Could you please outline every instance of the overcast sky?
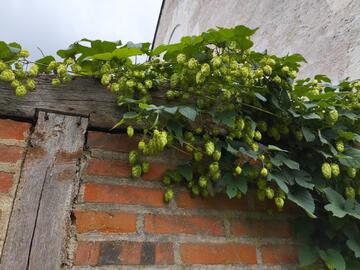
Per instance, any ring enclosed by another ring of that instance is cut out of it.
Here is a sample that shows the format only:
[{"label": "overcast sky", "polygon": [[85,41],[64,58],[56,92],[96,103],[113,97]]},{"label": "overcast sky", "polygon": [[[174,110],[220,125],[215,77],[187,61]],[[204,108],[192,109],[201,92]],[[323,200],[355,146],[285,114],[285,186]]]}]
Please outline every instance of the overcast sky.
[{"label": "overcast sky", "polygon": [[8,0],[0,9],[0,39],[9,42],[15,41],[20,43],[32,53],[32,58],[36,59],[41,57],[41,53],[35,48],[39,46],[46,55],[50,54],[54,55],[57,50],[67,48],[69,44],[82,38],[112,40],[116,40],[140,42],[152,42],[161,5],[162,0]]}]

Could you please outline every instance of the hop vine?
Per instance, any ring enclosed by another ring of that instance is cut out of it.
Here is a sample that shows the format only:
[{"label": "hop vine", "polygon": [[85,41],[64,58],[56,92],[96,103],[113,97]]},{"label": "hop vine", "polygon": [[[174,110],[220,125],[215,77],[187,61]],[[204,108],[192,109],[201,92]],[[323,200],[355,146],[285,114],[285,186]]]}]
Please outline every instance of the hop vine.
[{"label": "hop vine", "polygon": [[[174,186],[181,184],[186,186],[194,196],[206,197],[224,193],[235,200],[247,195],[249,190],[255,190],[256,198],[281,211],[290,203],[303,209],[306,215],[295,222],[301,245],[299,255],[300,263],[304,269],[360,269],[360,203],[360,121],[360,81],[347,79],[334,86],[326,75],[317,75],[312,78],[296,79],[300,64],[306,60],[299,54],[288,55],[281,57],[262,52],[253,51],[251,37],[256,31],[243,26],[212,29],[197,36],[183,37],[178,44],[162,45],[150,51],[149,43],[137,44],[84,39],[71,45],[68,49],[58,51],[59,61],[49,55],[35,62],[29,60],[29,52],[21,48],[20,44],[0,42],[0,80],[11,85],[17,96],[24,96],[27,92],[36,90],[36,79],[41,74],[46,74],[52,78],[52,86],[61,88],[61,84],[70,82],[76,76],[96,77],[106,89],[116,94],[118,105],[126,111],[114,128],[125,128],[129,138],[140,138],[137,148],[129,153],[128,160],[132,167],[132,177],[137,178],[148,172],[151,166],[145,158],[171,149],[181,152],[187,156],[176,169],[168,171],[162,181],[166,188],[163,199],[169,203],[176,195]],[[145,55],[152,59],[143,63],[136,63],[135,57]]]}]

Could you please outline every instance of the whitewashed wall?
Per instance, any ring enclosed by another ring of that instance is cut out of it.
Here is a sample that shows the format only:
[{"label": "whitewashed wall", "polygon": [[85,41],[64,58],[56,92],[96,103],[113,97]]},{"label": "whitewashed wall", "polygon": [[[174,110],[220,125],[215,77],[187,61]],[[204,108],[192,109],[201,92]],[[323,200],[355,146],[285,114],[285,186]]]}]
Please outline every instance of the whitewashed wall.
[{"label": "whitewashed wall", "polygon": [[254,38],[256,50],[261,51],[267,48],[270,53],[281,55],[298,52],[304,55],[308,62],[303,68],[300,76],[309,76],[320,73],[329,75],[334,79],[341,79],[349,76],[353,78],[360,78],[360,0],[165,0],[155,41],[155,45],[177,42],[181,36],[197,34],[210,28],[221,26],[229,27],[241,24],[254,28],[260,27]]}]

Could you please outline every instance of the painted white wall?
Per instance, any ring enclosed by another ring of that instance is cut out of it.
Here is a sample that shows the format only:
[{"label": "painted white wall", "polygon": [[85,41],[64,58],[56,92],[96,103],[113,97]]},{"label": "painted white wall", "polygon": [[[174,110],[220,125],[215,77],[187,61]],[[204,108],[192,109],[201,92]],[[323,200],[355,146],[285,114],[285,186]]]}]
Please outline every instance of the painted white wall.
[{"label": "painted white wall", "polygon": [[[178,42],[180,36],[198,34],[205,30],[219,26],[229,27],[241,24],[254,28],[259,27],[258,32],[254,35],[255,50],[262,51],[267,48],[270,53],[281,55],[289,53],[302,53],[308,62],[302,69],[300,76],[311,76],[317,74],[326,74],[335,80],[344,78],[348,76],[352,78],[360,78],[360,0],[165,0],[155,42],[155,45]],[[170,41],[171,33],[176,25],[180,25],[175,29]]]}]

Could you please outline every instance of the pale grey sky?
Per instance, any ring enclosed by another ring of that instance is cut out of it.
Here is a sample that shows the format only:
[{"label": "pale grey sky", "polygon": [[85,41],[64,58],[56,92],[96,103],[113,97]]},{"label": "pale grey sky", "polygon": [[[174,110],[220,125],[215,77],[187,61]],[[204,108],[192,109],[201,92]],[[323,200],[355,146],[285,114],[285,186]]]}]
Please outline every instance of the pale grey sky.
[{"label": "pale grey sky", "polygon": [[69,44],[82,38],[112,40],[117,40],[139,42],[152,42],[161,5],[162,0],[8,0],[1,0],[6,2],[0,10],[0,39],[9,42],[15,41],[20,43],[32,53],[32,59],[36,59],[41,57],[41,53],[36,49],[37,46],[41,48],[46,55],[50,54],[54,55],[56,50],[67,48]]}]

